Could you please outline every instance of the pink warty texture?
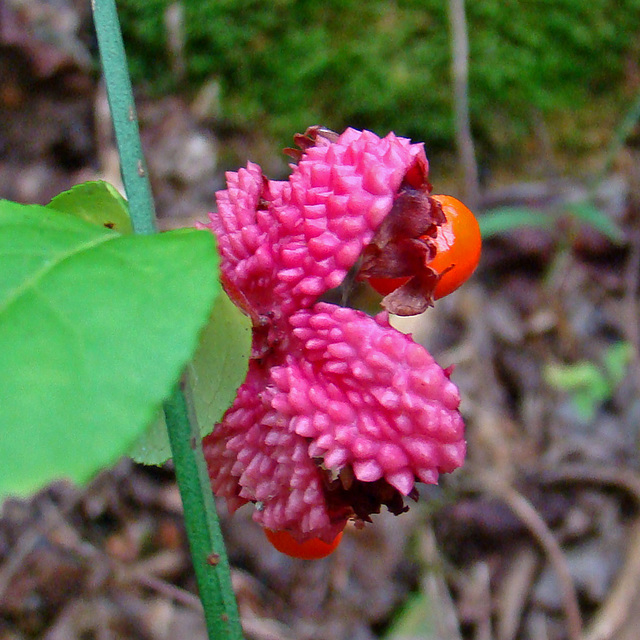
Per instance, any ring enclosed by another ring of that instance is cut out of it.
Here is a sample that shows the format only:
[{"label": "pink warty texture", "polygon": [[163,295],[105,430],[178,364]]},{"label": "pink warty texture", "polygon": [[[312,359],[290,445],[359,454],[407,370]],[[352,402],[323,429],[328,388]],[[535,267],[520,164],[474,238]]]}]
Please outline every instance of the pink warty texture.
[{"label": "pink warty texture", "polygon": [[227,173],[227,189],[217,193],[218,212],[210,215],[209,228],[217,235],[222,258],[222,277],[241,292],[253,313],[286,315],[298,309],[307,308],[323,293],[339,285],[371,239],[375,231],[389,211],[406,171],[419,156],[428,167],[422,146],[391,134],[382,139],[370,132],[347,129],[334,144],[319,136],[316,145],[307,150],[287,181],[266,181],[258,165],[251,163],[236,173]]},{"label": "pink warty texture", "polygon": [[301,541],[315,536],[331,541],[349,519],[366,520],[384,504],[396,514],[405,510],[403,496],[415,496],[414,482],[436,483],[439,473],[452,471],[463,463],[465,452],[464,427],[459,411],[459,391],[424,348],[390,326],[386,312],[373,318],[359,311],[317,301],[320,296],[341,283],[389,211],[408,171],[418,162],[425,172],[428,166],[422,146],[391,134],[381,139],[371,132],[349,129],[333,141],[320,134],[302,156],[287,182],[268,181],[255,163],[227,176],[228,189],[217,193],[218,211],[210,214],[209,227],[219,239],[222,279],[231,298],[251,317],[254,325],[252,355],[245,383],[239,388],[235,402],[203,444],[214,493],[225,498],[232,511],[250,501],[256,505],[254,519],[266,528],[288,530]]}]

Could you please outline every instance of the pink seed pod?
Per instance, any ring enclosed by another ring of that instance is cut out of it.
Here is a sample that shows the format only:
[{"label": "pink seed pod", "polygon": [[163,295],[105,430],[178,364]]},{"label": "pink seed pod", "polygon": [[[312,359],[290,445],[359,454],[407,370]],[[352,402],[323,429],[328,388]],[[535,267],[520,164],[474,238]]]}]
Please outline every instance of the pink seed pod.
[{"label": "pink seed pod", "polygon": [[249,502],[255,504],[254,519],[267,529],[289,531],[298,542],[317,537],[331,543],[349,519],[365,522],[384,505],[396,515],[406,510],[405,497],[417,497],[415,482],[436,483],[439,474],[453,471],[463,463],[465,452],[464,427],[459,411],[459,393],[447,374],[423,347],[390,326],[386,311],[372,318],[360,311],[318,301],[323,294],[341,284],[349,271],[357,265],[399,197],[408,188],[428,194],[428,163],[422,146],[391,134],[382,139],[370,132],[347,129],[340,137],[316,126],[295,139],[300,148],[289,181],[268,181],[255,163],[227,176],[227,189],[217,193],[218,208],[206,226],[216,234],[220,248],[222,281],[229,295],[253,321],[253,347],[247,376],[233,404],[203,444],[214,493],[225,498],[232,511]]}]

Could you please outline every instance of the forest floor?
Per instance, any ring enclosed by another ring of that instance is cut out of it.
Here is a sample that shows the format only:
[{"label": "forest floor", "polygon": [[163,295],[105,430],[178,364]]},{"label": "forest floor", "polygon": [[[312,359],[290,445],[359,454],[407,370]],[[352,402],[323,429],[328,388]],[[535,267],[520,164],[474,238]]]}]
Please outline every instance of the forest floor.
[{"label": "forest floor", "polygon": [[[602,185],[599,205],[624,233],[615,243],[592,227],[560,216],[552,229],[513,229],[486,240],[481,265],[471,282],[413,322],[398,322],[432,352],[442,366],[456,365],[453,378],[461,390],[468,443],[468,463],[435,487],[422,487],[420,501],[399,518],[384,512],[362,531],[348,530],[337,552],[320,562],[295,561],[274,551],[243,509],[231,518],[221,513],[243,625],[248,640],[352,640],[429,638],[435,640],[637,640],[640,620],[640,152],[629,145],[620,152],[615,171]],[[83,489],[57,482],[29,500],[6,500],[0,512],[0,640],[161,640],[179,637],[206,638],[181,518],[181,504],[171,467],[145,468],[125,459]],[[89,178],[120,182],[103,89],[73,54],[32,39],[4,22],[0,37],[0,198],[45,203],[57,193]],[[195,105],[178,96],[146,101],[140,100],[142,131],[161,223],[166,228],[204,220],[223,181],[223,169],[252,160],[261,162],[267,176],[286,171],[285,158],[265,152],[263,143],[244,136],[221,139]],[[484,204],[526,205],[542,212],[556,210],[587,193],[588,181],[554,179],[534,184],[517,175],[512,186],[484,190]]]}]

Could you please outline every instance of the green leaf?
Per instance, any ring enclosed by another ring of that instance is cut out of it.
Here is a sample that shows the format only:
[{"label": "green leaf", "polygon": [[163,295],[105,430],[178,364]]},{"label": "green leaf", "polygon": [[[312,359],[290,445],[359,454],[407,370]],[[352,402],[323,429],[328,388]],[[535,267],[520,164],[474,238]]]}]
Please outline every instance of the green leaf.
[{"label": "green leaf", "polygon": [[600,404],[610,397],[612,390],[609,382],[598,365],[589,361],[580,361],[569,365],[549,364],[543,369],[543,377],[548,384],[556,389],[568,392],[576,410],[580,417],[586,420],[592,420]]},{"label": "green leaf", "polygon": [[606,213],[587,200],[579,203],[568,204],[566,208],[570,215],[597,230],[614,243],[622,243],[625,239],[624,232],[608,217]]},{"label": "green leaf", "polygon": [[200,331],[205,324],[218,291],[216,239],[209,232],[190,229],[149,236],[122,235],[44,207],[19,205],[0,201],[0,259],[3,266],[0,281],[0,459],[0,494],[26,494],[61,475],[82,483],[129,449],[157,412],[195,350]]},{"label": "green leaf", "polygon": [[209,434],[235,398],[237,389],[246,377],[251,346],[251,322],[229,299],[226,295],[220,295],[214,306],[212,317],[202,334],[200,344],[193,361],[188,370],[196,413],[203,436]]},{"label": "green leaf", "polygon": [[596,364],[589,361],[580,361],[569,365],[550,364],[545,367],[544,376],[547,382],[558,389],[565,390],[590,389],[599,395],[608,391],[608,385],[605,377],[600,369]]},{"label": "green leaf", "polygon": [[[247,317],[222,293],[216,300],[209,322],[202,333],[199,346],[194,359],[187,369],[188,377],[192,392],[197,420],[203,437],[211,432],[213,427],[233,401],[237,389],[244,380],[246,375],[251,343],[251,326]],[[134,446],[130,454],[136,461],[148,464],[161,464],[171,457],[171,453],[164,416],[162,412],[148,430]]]},{"label": "green leaf", "polygon": [[424,592],[420,592],[410,596],[399,615],[394,621],[384,636],[385,640],[398,640],[416,638],[423,638],[428,639],[435,638],[438,627],[436,620],[437,615],[436,608],[430,595]]},{"label": "green leaf", "polygon": [[124,234],[132,234],[133,230],[127,202],[113,186],[103,181],[92,181],[80,184],[67,191],[61,193],[53,198],[47,207],[62,212],[69,213],[94,224],[118,231]]},{"label": "green leaf", "polygon": [[634,357],[634,348],[631,343],[624,341],[620,341],[611,345],[605,352],[603,357],[603,361],[606,372],[611,384],[614,389],[623,381],[627,374],[628,368]]},{"label": "green leaf", "polygon": [[555,217],[548,214],[524,207],[503,207],[501,208],[493,209],[486,212],[479,217],[479,223],[481,234],[484,239],[521,228],[528,227],[549,229],[553,229],[555,224]]}]

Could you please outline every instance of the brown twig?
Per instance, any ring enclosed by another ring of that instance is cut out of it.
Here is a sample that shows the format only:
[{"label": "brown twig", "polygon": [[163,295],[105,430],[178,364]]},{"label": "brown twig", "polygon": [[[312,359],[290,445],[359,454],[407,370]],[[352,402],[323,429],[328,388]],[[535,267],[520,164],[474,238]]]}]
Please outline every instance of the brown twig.
[{"label": "brown twig", "polygon": [[[616,582],[605,602],[595,615],[584,635],[583,640],[611,640],[617,637],[620,629],[637,603],[640,589],[640,518],[633,525],[623,567],[617,577]],[[589,467],[585,465],[577,464],[573,465],[565,465],[555,470],[543,470],[539,475],[543,482],[556,484],[561,483],[578,483],[604,485],[622,490],[633,498],[638,508],[640,508],[640,476],[631,470]]]},{"label": "brown twig", "polygon": [[432,602],[437,603],[437,615],[433,616],[437,637],[453,640],[461,640],[460,625],[453,601],[444,577],[443,561],[439,551],[432,525],[428,524],[421,533],[419,540],[420,550],[420,557],[424,559],[426,564],[429,569],[424,572],[423,583],[423,591],[431,598]]},{"label": "brown twig", "polygon": [[496,615],[497,619],[496,630],[496,640],[515,640],[519,629],[530,590],[539,568],[540,560],[540,552],[528,546],[518,551],[514,562],[510,563],[504,580],[501,581],[498,594]]},{"label": "brown twig", "polygon": [[65,518],[68,514],[79,501],[79,494],[74,494],[71,498],[66,500],[62,505],[58,505],[48,498],[42,503],[42,509],[44,516],[44,521],[34,530],[28,530],[19,538],[8,560],[0,569],[0,601],[2,600],[14,576],[21,568],[25,560],[38,544],[47,537],[53,528],[60,525],[69,526]]},{"label": "brown twig", "polygon": [[194,594],[186,590],[176,586],[166,581],[151,574],[139,572],[135,570],[128,575],[130,581],[154,591],[158,594],[197,612],[202,613],[202,604],[199,598]]},{"label": "brown twig", "polygon": [[512,487],[500,481],[485,478],[483,482],[485,489],[503,501],[525,525],[547,555],[559,581],[562,601],[566,619],[568,640],[582,640],[582,621],[575,586],[564,554],[557,540],[544,520],[530,502],[521,494]]},{"label": "brown twig", "polygon": [[640,330],[639,317],[638,291],[640,284],[640,231],[636,231],[632,236],[631,249],[627,265],[625,271],[625,292],[624,297],[626,320],[624,326],[627,339],[632,343],[635,349],[636,358],[640,357]]},{"label": "brown twig", "polygon": [[449,16],[451,31],[452,67],[454,98],[456,141],[464,175],[465,199],[471,210],[478,206],[479,200],[479,192],[478,171],[475,156],[474,144],[471,129],[469,112],[468,79],[469,46],[465,11],[464,0],[448,0]]},{"label": "brown twig", "polygon": [[576,483],[594,485],[606,485],[623,491],[633,498],[640,510],[640,476],[632,470],[607,467],[596,467],[584,464],[564,464],[556,469],[544,468],[533,468],[528,473],[537,478],[543,484]]},{"label": "brown twig", "polygon": [[616,582],[604,604],[600,608],[585,633],[582,640],[612,640],[617,637],[621,627],[627,619],[632,608],[637,605],[638,593],[638,586],[640,582],[640,519],[637,519],[633,526],[624,568],[617,577]]}]

